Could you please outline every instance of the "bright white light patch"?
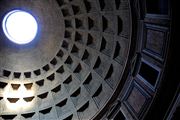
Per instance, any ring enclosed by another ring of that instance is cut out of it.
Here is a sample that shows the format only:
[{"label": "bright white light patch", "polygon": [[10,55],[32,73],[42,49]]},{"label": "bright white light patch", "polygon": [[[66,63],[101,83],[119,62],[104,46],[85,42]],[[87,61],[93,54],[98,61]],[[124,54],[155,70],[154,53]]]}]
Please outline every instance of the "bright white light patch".
[{"label": "bright white light patch", "polygon": [[32,15],[24,11],[18,10],[14,10],[6,14],[3,20],[2,26],[3,28],[3,30],[8,39],[15,43],[20,44],[26,44],[32,41],[35,37],[37,33],[38,27],[37,21],[35,19]]},{"label": "bright white light patch", "polygon": [[[32,88],[32,90],[27,90],[23,85],[23,83],[18,83],[16,84],[21,84],[18,90],[13,90],[11,85],[10,84],[5,87],[7,88],[5,88],[3,93],[2,94],[5,101],[6,108],[10,111],[14,111],[27,110],[32,109],[34,107],[34,103],[35,101],[30,102],[26,102],[23,98],[30,97],[34,96],[35,92]],[[19,100],[15,103],[11,103],[6,99],[8,98],[19,98]]]}]

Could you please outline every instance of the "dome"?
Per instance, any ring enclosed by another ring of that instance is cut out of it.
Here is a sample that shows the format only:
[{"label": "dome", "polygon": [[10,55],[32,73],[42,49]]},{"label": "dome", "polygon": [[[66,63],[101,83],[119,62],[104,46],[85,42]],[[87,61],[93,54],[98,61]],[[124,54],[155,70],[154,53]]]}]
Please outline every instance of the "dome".
[{"label": "dome", "polygon": [[[165,2],[151,2],[147,0],[143,2],[140,0],[135,1],[127,0],[14,0],[10,2],[6,0],[0,0],[0,20],[2,24],[0,28],[0,119],[4,120],[8,119],[19,120],[24,120],[28,119],[37,120],[78,120],[101,119],[112,119],[116,120],[135,119],[139,120],[144,119],[156,119],[155,115],[160,119],[164,117],[175,92],[169,93],[169,99],[164,100],[165,106],[161,114],[156,115],[158,110],[163,103],[163,99],[165,94],[161,93],[166,86],[177,88],[176,84],[171,84],[168,78],[165,73],[167,71],[166,66],[173,62],[169,59],[169,52],[172,53],[171,48],[170,30],[171,20],[170,8],[168,5],[168,0]],[[151,6],[156,6],[153,10]],[[168,79],[164,83],[164,78]]]}]

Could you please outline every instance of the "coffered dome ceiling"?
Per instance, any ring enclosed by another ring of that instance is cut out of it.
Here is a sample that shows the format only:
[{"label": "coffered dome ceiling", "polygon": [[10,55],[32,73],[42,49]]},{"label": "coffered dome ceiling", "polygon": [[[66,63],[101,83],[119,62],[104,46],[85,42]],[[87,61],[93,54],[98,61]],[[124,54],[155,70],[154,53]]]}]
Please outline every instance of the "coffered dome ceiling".
[{"label": "coffered dome ceiling", "polygon": [[16,9],[28,12],[36,18],[39,28],[36,38],[31,43],[24,45],[20,45],[13,43],[7,39],[0,27],[0,112],[2,119],[24,119],[29,118],[37,120],[48,119],[46,120],[73,119],[92,119],[103,109],[115,92],[123,74],[128,58],[131,41],[131,18],[130,5],[128,0],[100,0],[33,0],[14,0],[10,2],[7,0],[0,0],[0,15],[1,21],[8,12]]}]

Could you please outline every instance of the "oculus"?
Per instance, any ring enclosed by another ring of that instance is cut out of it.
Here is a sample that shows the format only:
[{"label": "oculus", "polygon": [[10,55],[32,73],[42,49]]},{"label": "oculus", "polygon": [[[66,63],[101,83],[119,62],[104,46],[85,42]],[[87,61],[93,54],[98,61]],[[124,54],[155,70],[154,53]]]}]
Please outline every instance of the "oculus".
[{"label": "oculus", "polygon": [[8,12],[3,19],[2,26],[4,33],[9,40],[17,44],[26,44],[31,42],[32,41],[33,41],[37,34],[38,29],[38,25],[36,19],[30,13],[20,10],[14,10],[9,12]]}]

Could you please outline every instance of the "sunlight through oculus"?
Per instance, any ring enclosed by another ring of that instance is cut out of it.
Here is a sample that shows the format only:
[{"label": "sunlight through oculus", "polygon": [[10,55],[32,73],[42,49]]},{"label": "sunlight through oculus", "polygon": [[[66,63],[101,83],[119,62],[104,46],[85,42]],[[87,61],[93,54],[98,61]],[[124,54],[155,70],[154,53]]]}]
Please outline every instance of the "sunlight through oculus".
[{"label": "sunlight through oculus", "polygon": [[38,26],[37,22],[33,16],[31,14],[21,10],[14,10],[6,14],[3,20],[2,26],[3,28],[3,30],[8,39],[17,44],[26,44],[32,41],[36,36],[38,30]]}]

